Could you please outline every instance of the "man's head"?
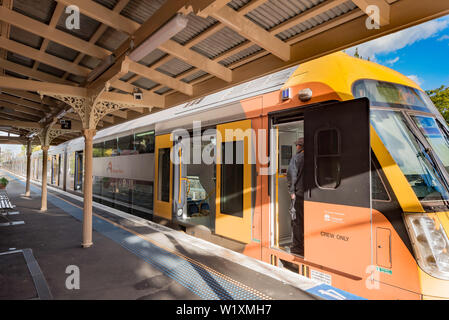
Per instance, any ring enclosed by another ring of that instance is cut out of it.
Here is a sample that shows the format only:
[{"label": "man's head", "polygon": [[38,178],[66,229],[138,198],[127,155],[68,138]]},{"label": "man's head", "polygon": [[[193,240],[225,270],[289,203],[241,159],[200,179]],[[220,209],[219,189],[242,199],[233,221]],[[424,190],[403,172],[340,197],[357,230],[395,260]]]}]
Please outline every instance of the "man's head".
[{"label": "man's head", "polygon": [[298,138],[296,142],[295,142],[297,149],[297,151],[299,151],[303,149],[304,147],[304,138]]}]

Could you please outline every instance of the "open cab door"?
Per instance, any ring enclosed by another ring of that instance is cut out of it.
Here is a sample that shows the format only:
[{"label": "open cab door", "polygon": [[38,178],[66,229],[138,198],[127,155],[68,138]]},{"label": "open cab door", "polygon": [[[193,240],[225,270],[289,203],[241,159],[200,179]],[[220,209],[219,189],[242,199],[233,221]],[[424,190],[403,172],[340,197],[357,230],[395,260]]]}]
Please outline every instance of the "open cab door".
[{"label": "open cab door", "polygon": [[372,265],[371,240],[373,236],[371,228],[371,173],[370,168],[371,158],[369,108],[369,100],[365,98],[354,100],[334,103],[313,107],[304,112],[305,150],[304,179],[304,216],[305,238],[305,260],[359,277],[363,278],[368,266]]}]

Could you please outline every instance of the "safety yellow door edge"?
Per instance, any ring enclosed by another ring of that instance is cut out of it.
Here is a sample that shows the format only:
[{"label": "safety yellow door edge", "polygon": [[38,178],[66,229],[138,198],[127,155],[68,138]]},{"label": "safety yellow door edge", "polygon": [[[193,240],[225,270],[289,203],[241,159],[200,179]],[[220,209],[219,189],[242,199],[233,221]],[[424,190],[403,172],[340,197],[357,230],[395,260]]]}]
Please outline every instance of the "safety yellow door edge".
[{"label": "safety yellow door edge", "polygon": [[173,166],[170,160],[170,175],[169,202],[166,202],[158,200],[159,182],[159,149],[170,148],[170,152],[172,152],[173,143],[171,139],[171,134],[155,136],[155,158],[154,156],[155,171],[154,188],[153,186],[154,194],[154,198],[153,215],[164,218],[170,220],[172,219],[172,211],[173,177]]},{"label": "safety yellow door edge", "polygon": [[372,125],[371,127],[371,146],[393,190],[403,211],[408,212],[420,213],[425,211],[415,193],[399,167],[396,163],[383,143]]},{"label": "safety yellow door edge", "polygon": [[[252,191],[251,178],[251,166],[250,161],[252,146],[252,138],[245,138],[245,131],[251,128],[251,120],[244,120],[225,124],[217,125],[217,160],[221,159],[221,146],[222,142],[239,141],[244,141],[244,153],[243,210],[243,218],[221,213],[221,161],[217,161],[216,170],[216,215],[215,230],[216,234],[220,235],[245,243],[251,243],[252,219],[251,196]],[[232,138],[226,136],[226,129],[237,130]]]},{"label": "safety yellow door edge", "polygon": [[276,150],[275,154],[276,168],[276,185],[275,208],[276,211],[275,216],[275,221],[276,225],[275,232],[276,230],[275,245],[277,247],[279,247],[279,200],[278,202],[279,196],[279,129],[277,125],[276,130],[276,146],[275,150]]}]

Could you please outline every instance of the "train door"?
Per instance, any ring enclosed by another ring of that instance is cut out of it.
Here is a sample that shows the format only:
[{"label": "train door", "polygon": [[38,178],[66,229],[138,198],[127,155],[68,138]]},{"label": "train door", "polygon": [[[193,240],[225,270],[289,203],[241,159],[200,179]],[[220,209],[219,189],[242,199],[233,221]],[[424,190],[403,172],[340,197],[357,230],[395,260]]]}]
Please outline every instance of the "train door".
[{"label": "train door", "polygon": [[211,232],[215,232],[216,165],[215,157],[216,153],[216,132],[215,128],[210,128],[204,131],[189,133],[183,130],[181,133],[174,133],[174,139],[175,143],[174,154],[175,159],[173,184],[174,214],[178,222],[188,227],[200,225],[207,227]]},{"label": "train door", "polygon": [[245,243],[251,242],[252,236],[252,162],[251,153],[252,147],[251,120],[244,120],[225,124],[217,125],[217,135],[216,194],[216,217],[215,228],[216,234],[220,235]]},{"label": "train door", "polygon": [[172,194],[173,168],[170,155],[173,145],[170,134],[165,134],[167,135],[156,136],[155,147],[155,178],[154,201],[154,205],[153,214],[160,217],[171,220],[172,218]]},{"label": "train door", "polygon": [[275,151],[274,156],[276,157],[273,162],[276,166],[276,173],[273,177],[272,183],[275,196],[275,208],[273,208],[276,213],[275,218],[276,229],[274,233],[276,236],[274,240],[275,246],[289,252],[293,242],[292,236],[291,217],[289,209],[291,202],[290,195],[288,189],[287,176],[287,172],[290,161],[296,152],[295,142],[300,138],[304,138],[304,121],[301,114],[300,117],[294,121],[274,125],[272,143],[274,143]]},{"label": "train door", "polygon": [[83,151],[79,151],[75,152],[75,174],[74,185],[75,191],[82,191],[83,179]]}]

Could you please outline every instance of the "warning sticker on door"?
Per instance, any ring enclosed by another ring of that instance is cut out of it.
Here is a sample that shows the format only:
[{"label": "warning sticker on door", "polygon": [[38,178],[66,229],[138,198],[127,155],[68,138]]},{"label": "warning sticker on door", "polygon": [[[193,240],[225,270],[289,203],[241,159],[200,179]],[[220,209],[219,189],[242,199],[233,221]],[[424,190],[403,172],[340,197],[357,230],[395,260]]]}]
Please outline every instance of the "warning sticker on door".
[{"label": "warning sticker on door", "polygon": [[310,278],[315,281],[324,283],[328,285],[332,285],[332,279],[331,275],[326,274],[312,269]]}]

